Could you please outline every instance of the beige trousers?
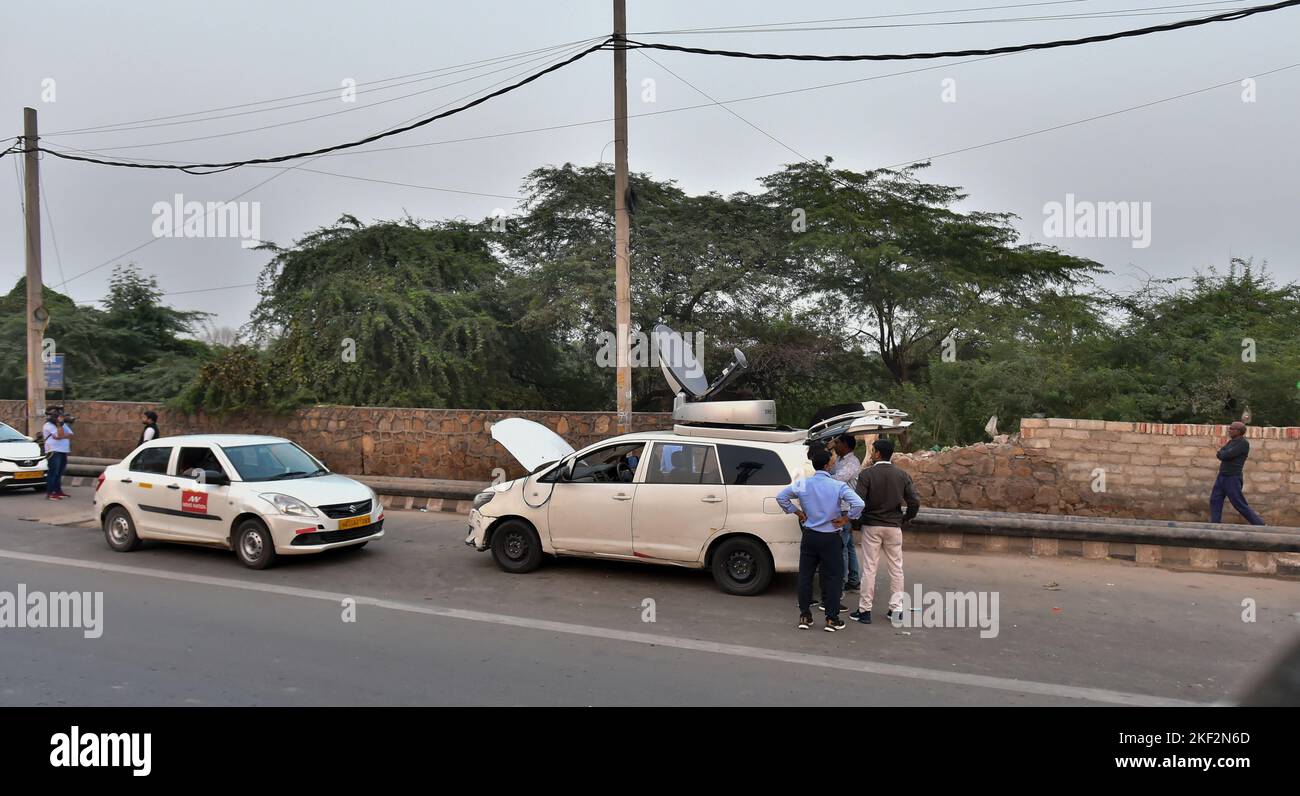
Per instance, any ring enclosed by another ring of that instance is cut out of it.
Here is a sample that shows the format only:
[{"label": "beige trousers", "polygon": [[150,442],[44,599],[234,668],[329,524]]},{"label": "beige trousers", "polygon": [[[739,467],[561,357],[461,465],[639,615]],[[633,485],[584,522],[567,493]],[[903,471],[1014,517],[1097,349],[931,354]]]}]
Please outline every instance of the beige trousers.
[{"label": "beige trousers", "polygon": [[862,581],[860,589],[859,610],[870,611],[873,605],[876,585],[876,578],[880,554],[883,547],[887,562],[890,578],[889,610],[899,609],[901,605],[900,595],[904,590],[904,577],[902,557],[902,528],[883,526],[862,526],[860,546],[862,565]]}]

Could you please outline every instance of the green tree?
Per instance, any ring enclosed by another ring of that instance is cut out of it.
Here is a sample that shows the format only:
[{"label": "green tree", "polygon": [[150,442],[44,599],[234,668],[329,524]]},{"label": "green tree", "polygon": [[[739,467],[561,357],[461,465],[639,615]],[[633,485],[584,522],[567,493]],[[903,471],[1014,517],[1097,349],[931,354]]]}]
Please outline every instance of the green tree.
[{"label": "green tree", "polygon": [[[66,398],[124,400],[165,400],[174,396],[193,376],[209,350],[204,344],[185,337],[207,313],[179,311],[164,305],[154,277],[144,277],[134,265],[115,267],[105,310],[75,304],[70,298],[44,286],[44,303],[50,317],[44,336],[53,342],[55,352],[65,356]],[[25,340],[25,279],[20,279],[14,289],[0,301],[0,340],[5,341],[0,358],[0,394],[16,399],[25,396],[26,351]]]},{"label": "green tree", "polygon": [[[453,406],[487,407],[531,405],[536,398],[510,378],[515,339],[499,297],[501,267],[483,235],[470,224],[447,221],[423,226],[411,219],[366,225],[346,215],[336,223],[310,233],[290,248],[268,247],[276,254],[259,279],[261,298],[248,325],[252,341],[266,350],[276,403],[321,402],[366,405]],[[201,391],[211,396],[220,385],[206,382]]]},{"label": "green tree", "polygon": [[803,264],[809,291],[834,298],[847,323],[859,325],[865,344],[878,353],[896,383],[915,380],[947,338],[963,329],[977,329],[998,307],[1013,307],[1039,291],[1085,285],[1099,265],[1039,245],[1020,244],[1009,213],[955,211],[954,206],[968,197],[958,188],[922,182],[916,175],[927,163],[897,171],[882,169],[863,172],[831,168],[829,157],[824,164],[797,163],[763,179],[765,203],[805,221],[806,230],[793,236],[793,245]]}]

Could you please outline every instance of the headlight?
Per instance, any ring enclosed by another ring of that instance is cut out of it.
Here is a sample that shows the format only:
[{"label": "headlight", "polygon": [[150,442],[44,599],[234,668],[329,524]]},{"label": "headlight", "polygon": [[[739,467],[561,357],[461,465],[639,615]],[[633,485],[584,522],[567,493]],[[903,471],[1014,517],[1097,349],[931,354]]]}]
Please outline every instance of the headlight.
[{"label": "headlight", "polygon": [[292,516],[311,517],[318,517],[317,511],[299,499],[287,495],[276,493],[264,493],[259,496],[273,505],[278,513]]},{"label": "headlight", "polygon": [[495,494],[494,490],[487,490],[476,495],[472,503],[472,509],[478,509],[485,505],[492,500]]}]

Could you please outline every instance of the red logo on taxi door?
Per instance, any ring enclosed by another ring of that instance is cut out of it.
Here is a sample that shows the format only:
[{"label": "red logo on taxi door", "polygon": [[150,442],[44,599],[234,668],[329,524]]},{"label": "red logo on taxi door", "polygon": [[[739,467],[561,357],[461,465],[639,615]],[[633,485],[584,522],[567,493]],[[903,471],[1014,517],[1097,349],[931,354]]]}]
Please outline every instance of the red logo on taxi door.
[{"label": "red logo on taxi door", "polygon": [[183,491],[182,496],[182,503],[181,507],[183,511],[187,512],[203,514],[207,514],[207,493],[199,491]]}]

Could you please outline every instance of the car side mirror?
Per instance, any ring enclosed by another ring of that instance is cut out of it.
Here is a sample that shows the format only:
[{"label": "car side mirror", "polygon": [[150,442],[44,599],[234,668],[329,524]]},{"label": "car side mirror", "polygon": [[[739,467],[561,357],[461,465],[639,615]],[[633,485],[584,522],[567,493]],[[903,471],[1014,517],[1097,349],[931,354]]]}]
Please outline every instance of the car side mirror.
[{"label": "car side mirror", "polygon": [[224,473],[220,471],[209,470],[205,470],[203,480],[207,484],[215,486],[227,486],[231,483],[229,477]]},{"label": "car side mirror", "polygon": [[562,476],[565,481],[572,481],[573,476],[576,464],[576,459],[571,459],[563,465]]}]

